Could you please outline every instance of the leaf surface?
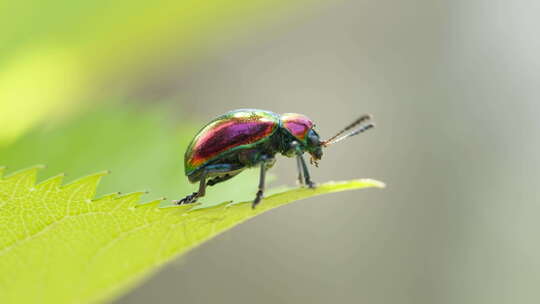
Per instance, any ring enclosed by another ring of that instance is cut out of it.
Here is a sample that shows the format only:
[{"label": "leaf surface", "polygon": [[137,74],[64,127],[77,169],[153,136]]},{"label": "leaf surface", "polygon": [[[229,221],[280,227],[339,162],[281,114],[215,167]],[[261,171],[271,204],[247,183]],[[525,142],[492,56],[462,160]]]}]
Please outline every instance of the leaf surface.
[{"label": "leaf surface", "polygon": [[325,183],[314,189],[292,189],[267,197],[254,211],[249,201],[235,204],[225,203],[201,209],[197,205],[160,207],[161,200],[140,204],[140,198],[145,193],[138,192],[125,195],[111,194],[95,199],[96,189],[105,172],[93,174],[66,185],[62,185],[63,175],[58,175],[36,185],[37,166],[0,179],[0,285],[0,303],[84,303],[111,299],[131,287],[165,263],[218,234],[268,210],[302,199],[321,194],[370,187],[384,187],[382,183],[367,179]]}]

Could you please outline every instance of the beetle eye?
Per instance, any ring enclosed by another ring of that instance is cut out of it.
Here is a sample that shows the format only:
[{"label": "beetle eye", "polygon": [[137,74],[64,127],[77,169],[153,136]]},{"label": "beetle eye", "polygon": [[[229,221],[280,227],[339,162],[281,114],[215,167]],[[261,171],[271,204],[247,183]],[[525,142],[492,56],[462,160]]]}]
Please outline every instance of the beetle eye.
[{"label": "beetle eye", "polygon": [[308,133],[307,139],[309,144],[315,146],[320,145],[320,141],[319,136],[312,128]]}]

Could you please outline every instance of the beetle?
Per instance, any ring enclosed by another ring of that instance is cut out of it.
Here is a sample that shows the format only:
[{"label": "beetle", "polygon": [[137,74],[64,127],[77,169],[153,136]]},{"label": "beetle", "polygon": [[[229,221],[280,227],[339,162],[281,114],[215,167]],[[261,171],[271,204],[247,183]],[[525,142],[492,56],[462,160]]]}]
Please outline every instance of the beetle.
[{"label": "beetle", "polygon": [[296,157],[298,180],[301,186],[312,188],[316,186],[311,177],[303,155],[306,152],[311,155],[310,164],[317,166],[323,154],[321,149],[344,139],[361,133],[374,127],[372,123],[363,124],[371,119],[371,115],[362,115],[335,135],[327,140],[321,140],[311,119],[301,114],[292,113],[278,114],[269,111],[256,109],[237,109],[217,117],[204,126],[195,136],[190,143],[184,155],[184,162],[185,174],[191,183],[199,183],[198,191],[174,202],[179,205],[194,203],[199,198],[205,195],[207,186],[212,186],[230,179],[241,173],[244,169],[258,166],[260,170],[258,190],[252,204],[253,209],[262,201],[265,185],[265,173],[275,164],[275,155],[279,153],[287,157]]}]

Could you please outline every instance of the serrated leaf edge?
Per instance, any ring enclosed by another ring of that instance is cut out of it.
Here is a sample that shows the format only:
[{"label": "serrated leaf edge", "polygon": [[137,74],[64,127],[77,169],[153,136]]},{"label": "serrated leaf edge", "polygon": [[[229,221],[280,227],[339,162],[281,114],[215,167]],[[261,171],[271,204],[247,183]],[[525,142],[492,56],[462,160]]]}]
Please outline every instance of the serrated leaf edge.
[{"label": "serrated leaf edge", "polygon": [[[65,177],[65,173],[61,173],[48,178],[38,183],[36,181],[38,171],[47,167],[43,165],[36,165],[34,166],[16,171],[5,176],[3,176],[7,167],[0,165],[0,180],[8,181],[11,179],[22,178],[27,175],[31,175],[32,183],[35,187],[40,187],[50,183],[56,184],[61,189],[78,186],[85,184],[90,184],[93,189],[94,193],[103,177],[112,173],[108,170],[87,175],[74,180],[62,185],[62,183]],[[237,202],[227,201],[205,208],[194,208],[202,205],[199,203],[184,205],[175,205],[173,204],[161,205],[165,198],[144,202],[139,201],[141,196],[148,193],[148,191],[139,191],[123,194],[119,192],[107,194],[99,197],[94,197],[90,198],[91,202],[96,202],[103,199],[122,200],[130,196],[136,195],[140,197],[133,204],[132,208],[148,208],[165,209],[174,208],[180,211],[189,212],[193,212],[210,209],[237,206],[249,205],[252,202]],[[337,185],[349,185],[344,189],[339,189],[330,192],[339,192],[351,188],[350,183],[358,183],[369,184],[370,187],[381,188],[387,187],[384,183],[371,179],[359,179],[355,180],[338,182],[332,181],[319,185],[319,187],[334,187]],[[297,188],[293,188],[265,197],[265,200],[273,199],[290,194],[289,192],[295,190],[300,190]],[[304,188],[305,192],[311,189]]]}]

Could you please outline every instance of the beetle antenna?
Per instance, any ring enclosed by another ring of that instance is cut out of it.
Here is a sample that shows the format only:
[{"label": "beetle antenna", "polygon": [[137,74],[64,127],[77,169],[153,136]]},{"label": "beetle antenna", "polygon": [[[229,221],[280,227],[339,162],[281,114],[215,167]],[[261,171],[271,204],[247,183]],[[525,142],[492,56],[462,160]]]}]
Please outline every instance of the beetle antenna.
[{"label": "beetle antenna", "polygon": [[321,144],[325,147],[334,144],[343,140],[350,137],[357,135],[375,127],[374,123],[370,123],[365,125],[364,125],[347,134],[337,138],[335,138],[330,141],[325,141]]},{"label": "beetle antenna", "polygon": [[375,124],[371,123],[368,124],[363,126],[359,128],[348,134],[334,140],[331,144],[334,144],[345,139],[359,134],[371,129],[375,127]]},{"label": "beetle antenna", "polygon": [[331,142],[332,142],[341,135],[347,131],[355,127],[363,122],[367,121],[371,119],[371,115],[367,114],[364,114],[336,134],[332,137],[328,139],[323,142],[323,147]]},{"label": "beetle antenna", "polygon": [[323,146],[328,146],[332,144],[334,144],[343,140],[350,137],[357,135],[375,127],[376,126],[372,123],[371,123],[364,125],[347,134],[340,137],[336,138],[331,141],[325,141],[323,144]]},{"label": "beetle antenna", "polygon": [[366,131],[376,126],[372,123],[361,126],[355,129],[351,132],[347,134],[343,135],[346,132],[352,129],[362,123],[371,119],[371,115],[367,114],[360,117],[335,135],[327,140],[321,142],[321,146],[325,147],[334,144],[343,140],[350,137],[357,135]]}]

